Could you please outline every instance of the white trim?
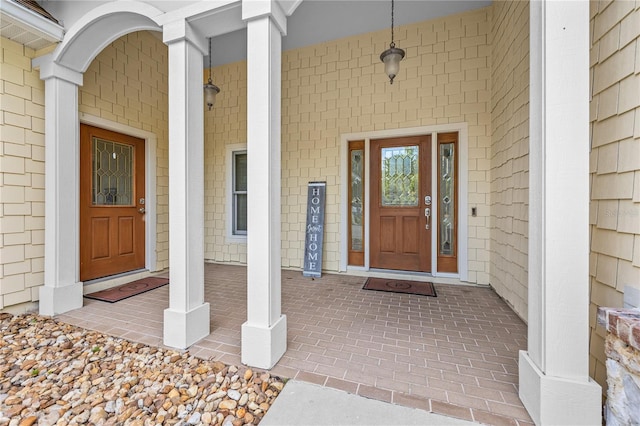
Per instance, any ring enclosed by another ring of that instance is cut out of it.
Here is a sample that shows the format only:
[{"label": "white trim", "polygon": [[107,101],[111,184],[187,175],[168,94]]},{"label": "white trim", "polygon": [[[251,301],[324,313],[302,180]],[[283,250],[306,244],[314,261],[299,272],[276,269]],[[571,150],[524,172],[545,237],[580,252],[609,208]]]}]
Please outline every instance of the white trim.
[{"label": "white trim", "polygon": [[[370,199],[370,171],[371,169],[368,163],[370,154],[370,138],[365,138],[365,159],[364,163],[365,171],[365,185],[364,189],[365,193],[365,201],[364,205],[365,213],[365,226],[363,240],[365,252],[364,266],[368,271],[370,268]],[[347,180],[349,177],[347,173]]]},{"label": "white trim", "polygon": [[5,0],[0,0],[0,14],[24,28],[32,30],[30,32],[51,42],[58,42],[62,40],[64,36],[64,28],[47,18],[14,2]]},{"label": "white trim", "polygon": [[233,234],[233,156],[234,152],[243,151],[247,151],[247,144],[231,144],[226,146],[226,152],[225,157],[226,163],[226,184],[225,193],[226,197],[225,204],[225,216],[226,232],[225,230],[226,243],[230,243],[247,244],[247,235],[237,235]]},{"label": "white trim", "polygon": [[164,13],[151,5],[143,2],[123,1],[117,1],[100,5],[91,10],[76,21],[66,33],[64,38],[52,54],[53,58],[56,63],[78,72],[84,73],[97,55],[108,45],[113,41],[124,35],[132,32],[145,30],[154,31],[162,31],[161,27],[157,23],[157,19]]},{"label": "white trim", "polygon": [[[469,212],[468,203],[469,190],[468,155],[468,128],[467,123],[463,123],[457,130],[459,132],[458,145],[458,153],[459,157],[458,166],[458,173],[459,185],[458,190],[459,194],[458,221],[457,225],[459,230],[458,235],[458,273],[460,281],[468,281],[468,240],[469,236],[468,229],[468,216]],[[447,276],[447,274],[441,274],[441,276]]]},{"label": "white trim", "polygon": [[519,396],[535,424],[601,424],[601,388],[589,375],[589,302],[589,37],[589,2],[542,2],[532,1],[529,6],[530,20],[529,154],[528,251],[528,330],[527,349],[519,351]]},{"label": "white trim", "polygon": [[[458,173],[459,185],[458,228],[457,232],[458,240],[458,274],[442,273],[437,273],[437,263],[436,240],[432,237],[432,277],[458,278],[462,281],[468,281],[468,221],[467,217],[468,199],[468,124],[464,122],[447,124],[355,133],[345,133],[340,136],[341,150],[341,158],[340,162],[341,172],[341,187],[340,228],[342,237],[348,235],[348,220],[349,216],[347,199],[349,179],[348,172],[348,141],[365,140],[365,158],[367,163],[370,156],[370,139],[378,139],[427,135],[431,135],[434,142],[438,133],[459,132],[458,147],[459,152]],[[365,267],[349,267],[348,262],[348,242],[346,237],[340,240],[340,271],[370,271],[369,256],[369,229],[370,171],[370,167],[365,166],[365,227],[364,231],[366,240],[365,246]],[[433,167],[432,172],[432,194],[437,193],[437,168]],[[432,217],[437,217],[437,203],[432,203]],[[432,163],[436,157],[436,144],[432,142]]]},{"label": "white trim", "polygon": [[145,190],[146,194],[145,205],[146,214],[145,221],[145,268],[150,271],[155,271],[159,270],[157,267],[157,217],[156,194],[157,190],[156,181],[157,136],[153,133],[99,117],[84,113],[79,113],[79,119],[80,123],[86,124],[94,126],[143,139],[145,140]]}]

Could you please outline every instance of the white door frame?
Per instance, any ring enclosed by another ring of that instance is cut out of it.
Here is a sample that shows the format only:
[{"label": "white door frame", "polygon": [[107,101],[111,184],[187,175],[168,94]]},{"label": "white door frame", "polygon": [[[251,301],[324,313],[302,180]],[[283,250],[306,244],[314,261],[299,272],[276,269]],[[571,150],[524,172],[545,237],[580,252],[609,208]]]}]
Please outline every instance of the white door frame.
[{"label": "white door frame", "polygon": [[[340,165],[341,179],[340,234],[344,236],[348,235],[349,210],[348,193],[349,178],[348,171],[349,141],[365,140],[365,158],[367,162],[370,157],[370,140],[375,139],[380,139],[426,135],[432,135],[432,142],[436,140],[437,133],[459,132],[459,159],[458,163],[459,195],[457,239],[459,243],[458,252],[458,273],[437,273],[437,238],[431,238],[431,253],[432,277],[454,278],[464,281],[468,281],[468,219],[466,213],[468,209],[468,123],[463,122],[447,124],[355,133],[341,134]],[[340,260],[339,271],[369,271],[369,235],[370,167],[365,167],[365,201],[364,205],[365,219],[365,225],[364,234],[367,242],[365,246],[365,260],[364,267],[348,266],[348,238],[342,238],[340,242]],[[437,194],[437,168],[432,168],[432,194]],[[431,143],[433,164],[437,156],[437,144]],[[433,202],[432,217],[438,218],[437,203]]]},{"label": "white door frame", "polygon": [[[145,143],[145,243],[145,268],[149,271],[157,271],[157,253],[156,248],[157,226],[156,191],[156,168],[157,136],[153,133],[85,113],[79,113],[79,120],[81,124],[85,124],[143,139]],[[78,163],[75,166],[77,170],[80,170],[79,158],[77,158]],[[81,231],[79,221],[78,224],[78,235],[81,236]],[[77,243],[79,247],[79,241]]]}]

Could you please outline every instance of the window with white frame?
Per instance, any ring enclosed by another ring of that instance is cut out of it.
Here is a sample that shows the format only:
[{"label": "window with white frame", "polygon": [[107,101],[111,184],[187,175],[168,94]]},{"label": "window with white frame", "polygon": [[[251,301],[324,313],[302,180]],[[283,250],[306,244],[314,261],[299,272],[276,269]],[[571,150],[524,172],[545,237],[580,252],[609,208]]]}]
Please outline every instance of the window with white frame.
[{"label": "window with white frame", "polygon": [[232,152],[231,159],[232,166],[231,205],[231,210],[232,236],[247,236],[247,154],[246,150],[237,150]]}]

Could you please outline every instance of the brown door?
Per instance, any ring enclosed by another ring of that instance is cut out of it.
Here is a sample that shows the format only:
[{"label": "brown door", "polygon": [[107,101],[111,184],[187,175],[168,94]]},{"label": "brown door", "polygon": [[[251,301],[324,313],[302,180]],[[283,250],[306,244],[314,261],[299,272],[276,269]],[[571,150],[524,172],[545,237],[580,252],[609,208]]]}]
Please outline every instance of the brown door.
[{"label": "brown door", "polygon": [[425,209],[431,209],[431,136],[419,136],[371,141],[371,166],[370,173],[371,183],[370,192],[371,196],[370,207],[370,264],[371,268],[429,272],[431,268],[431,217],[425,217]]},{"label": "brown door", "polygon": [[145,230],[144,226],[145,190],[145,165],[144,140],[110,131],[86,125],[81,125],[80,132],[80,260],[80,280],[84,281],[144,268],[145,264]]}]

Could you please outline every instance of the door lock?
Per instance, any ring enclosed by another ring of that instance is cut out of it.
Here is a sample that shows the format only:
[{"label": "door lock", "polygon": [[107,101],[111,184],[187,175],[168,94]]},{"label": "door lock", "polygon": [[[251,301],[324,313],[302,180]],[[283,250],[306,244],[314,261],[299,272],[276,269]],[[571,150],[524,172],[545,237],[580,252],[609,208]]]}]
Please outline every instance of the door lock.
[{"label": "door lock", "polygon": [[430,229],[430,220],[431,212],[429,207],[428,206],[425,210],[426,223],[425,227],[427,231],[428,230]]},{"label": "door lock", "polygon": [[426,206],[430,206],[432,201],[432,199],[430,195],[426,195],[424,201]]}]

